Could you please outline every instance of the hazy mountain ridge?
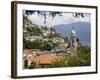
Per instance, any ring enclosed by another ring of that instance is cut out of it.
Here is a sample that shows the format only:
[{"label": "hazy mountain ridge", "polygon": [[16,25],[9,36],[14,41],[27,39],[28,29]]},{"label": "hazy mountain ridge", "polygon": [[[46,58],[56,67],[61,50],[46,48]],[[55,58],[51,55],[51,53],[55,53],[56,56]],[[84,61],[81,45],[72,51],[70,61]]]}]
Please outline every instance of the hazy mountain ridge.
[{"label": "hazy mountain ridge", "polygon": [[67,37],[70,36],[72,30],[73,28],[76,32],[76,36],[80,39],[81,42],[85,43],[89,43],[90,45],[91,39],[91,27],[90,23],[86,22],[74,22],[76,23],[66,24],[62,24],[53,26],[59,34],[60,32],[63,37]]}]

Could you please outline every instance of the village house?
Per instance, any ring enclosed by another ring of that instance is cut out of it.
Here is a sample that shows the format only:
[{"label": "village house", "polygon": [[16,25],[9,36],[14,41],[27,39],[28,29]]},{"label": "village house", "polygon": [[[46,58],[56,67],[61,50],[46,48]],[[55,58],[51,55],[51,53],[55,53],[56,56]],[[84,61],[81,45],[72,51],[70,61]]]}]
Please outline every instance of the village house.
[{"label": "village house", "polygon": [[25,38],[25,40],[34,41],[38,39],[43,39],[42,36],[28,36],[23,38]]},{"label": "village house", "polygon": [[58,43],[56,42],[60,43],[64,43],[65,42],[63,38],[56,37],[52,39],[53,43]]},{"label": "village house", "polygon": [[46,37],[50,34],[50,30],[48,29],[49,30],[44,30],[43,28],[42,32],[44,37]]},{"label": "village house", "polygon": [[29,27],[33,27],[34,26],[32,22],[28,20],[24,20],[24,26],[25,28]]}]

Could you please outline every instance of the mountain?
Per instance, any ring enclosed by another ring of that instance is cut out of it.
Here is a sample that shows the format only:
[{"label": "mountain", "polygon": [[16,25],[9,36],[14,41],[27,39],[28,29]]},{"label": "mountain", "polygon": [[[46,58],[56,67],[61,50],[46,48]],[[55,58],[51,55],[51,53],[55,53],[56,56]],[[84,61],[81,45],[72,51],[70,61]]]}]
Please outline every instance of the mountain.
[{"label": "mountain", "polygon": [[79,39],[81,42],[82,43],[88,45],[90,45],[91,39],[91,29],[90,25],[91,27],[90,23],[86,22],[74,22],[76,23],[66,24],[62,24],[53,26],[53,28],[56,28],[54,29],[64,37],[70,37],[72,29],[74,29],[76,33],[76,35]]}]

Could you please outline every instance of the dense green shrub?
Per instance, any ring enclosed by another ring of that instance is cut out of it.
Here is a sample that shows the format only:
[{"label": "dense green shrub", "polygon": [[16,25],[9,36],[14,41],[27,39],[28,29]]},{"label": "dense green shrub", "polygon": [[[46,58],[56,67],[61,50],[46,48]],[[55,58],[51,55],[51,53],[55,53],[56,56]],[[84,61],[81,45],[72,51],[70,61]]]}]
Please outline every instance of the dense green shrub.
[{"label": "dense green shrub", "polygon": [[29,66],[29,70],[30,69],[36,68],[36,62],[33,61]]}]

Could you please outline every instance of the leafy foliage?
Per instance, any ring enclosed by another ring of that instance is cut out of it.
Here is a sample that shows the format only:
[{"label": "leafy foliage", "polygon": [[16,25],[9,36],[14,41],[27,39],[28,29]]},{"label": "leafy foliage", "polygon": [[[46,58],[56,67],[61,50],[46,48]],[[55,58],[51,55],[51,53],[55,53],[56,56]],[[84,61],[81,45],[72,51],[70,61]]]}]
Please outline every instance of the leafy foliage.
[{"label": "leafy foliage", "polygon": [[33,61],[29,66],[29,69],[32,69],[36,67],[36,62]]},{"label": "leafy foliage", "polygon": [[84,18],[84,14],[82,13],[73,13],[73,17],[78,18]]},{"label": "leafy foliage", "polygon": [[28,68],[28,60],[25,60],[24,63],[24,67],[27,68]]},{"label": "leafy foliage", "polygon": [[91,64],[91,56],[90,51],[91,51],[89,47],[87,46],[79,46],[76,53],[75,54],[75,55],[69,57],[67,65],[70,66],[90,66]]},{"label": "leafy foliage", "polygon": [[46,42],[43,44],[42,50],[48,50],[48,51],[52,50],[52,45],[50,43]]},{"label": "leafy foliage", "polygon": [[25,38],[23,41],[24,45],[23,43],[23,48],[30,49],[34,48],[34,46],[32,42],[28,40],[26,42]]},{"label": "leafy foliage", "polygon": [[66,67],[67,66],[66,61],[65,59],[55,59],[52,63],[52,67]]},{"label": "leafy foliage", "polygon": [[25,40],[24,38],[24,48],[29,49],[34,49],[32,48],[36,49],[47,50],[49,51],[53,49],[52,48],[56,45],[51,42],[48,42],[41,40],[38,39],[32,42],[28,40]]}]

